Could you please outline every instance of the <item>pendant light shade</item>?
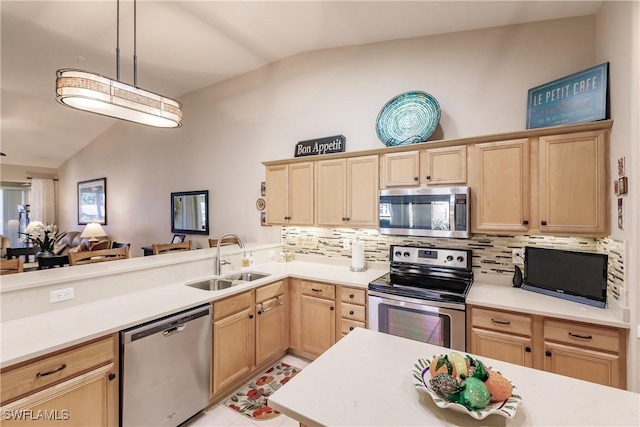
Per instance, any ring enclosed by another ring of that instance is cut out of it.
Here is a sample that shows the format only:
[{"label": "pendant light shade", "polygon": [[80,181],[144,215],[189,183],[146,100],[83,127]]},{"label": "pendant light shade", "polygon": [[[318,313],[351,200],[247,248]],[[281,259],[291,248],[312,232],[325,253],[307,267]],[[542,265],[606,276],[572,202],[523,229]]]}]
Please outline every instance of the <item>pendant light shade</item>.
[{"label": "pendant light shade", "polygon": [[177,101],[162,96],[91,72],[73,69],[63,69],[57,71],[56,90],[56,100],[65,105],[78,109],[151,126],[169,128],[180,127],[182,123],[182,117],[181,104]]},{"label": "pendant light shade", "polygon": [[134,8],[134,54],[133,58],[134,84],[130,85],[120,81],[120,53],[119,42],[120,0],[117,0],[116,80],[91,72],[74,69],[61,69],[57,71],[56,88],[56,100],[62,104],[81,110],[134,122],[151,126],[165,128],[173,128],[182,126],[182,114],[181,105],[178,101],[141,89],[137,87],[136,21],[137,1],[133,0]]}]

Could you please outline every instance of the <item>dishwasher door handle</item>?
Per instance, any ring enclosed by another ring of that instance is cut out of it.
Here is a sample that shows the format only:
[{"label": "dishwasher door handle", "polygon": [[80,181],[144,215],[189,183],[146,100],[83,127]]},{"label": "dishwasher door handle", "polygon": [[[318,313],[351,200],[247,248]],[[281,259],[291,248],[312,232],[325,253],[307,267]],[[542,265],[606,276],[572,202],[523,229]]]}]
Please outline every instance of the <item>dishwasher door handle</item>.
[{"label": "dishwasher door handle", "polygon": [[177,333],[181,332],[186,328],[186,324],[182,324],[172,328],[168,329],[162,332],[165,337],[168,337]]}]

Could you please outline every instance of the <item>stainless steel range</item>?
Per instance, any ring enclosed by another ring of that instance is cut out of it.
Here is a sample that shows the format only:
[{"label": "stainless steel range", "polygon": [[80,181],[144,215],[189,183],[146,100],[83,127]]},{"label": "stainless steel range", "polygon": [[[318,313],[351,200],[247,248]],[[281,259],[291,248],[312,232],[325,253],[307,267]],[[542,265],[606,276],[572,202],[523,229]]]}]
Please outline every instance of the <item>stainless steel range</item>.
[{"label": "stainless steel range", "polygon": [[466,297],[473,283],[472,260],[472,250],[465,250],[392,245],[390,249],[390,272],[369,283],[369,328],[375,330],[462,351],[466,351]]}]

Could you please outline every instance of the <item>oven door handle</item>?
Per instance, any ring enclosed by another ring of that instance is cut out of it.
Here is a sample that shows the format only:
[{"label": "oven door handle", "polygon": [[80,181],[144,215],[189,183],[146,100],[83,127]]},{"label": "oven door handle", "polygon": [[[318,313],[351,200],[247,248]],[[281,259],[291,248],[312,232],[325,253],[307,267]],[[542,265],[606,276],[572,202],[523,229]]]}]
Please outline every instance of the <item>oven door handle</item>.
[{"label": "oven door handle", "polygon": [[466,311],[466,306],[463,304],[456,304],[440,301],[425,300],[387,294],[370,290],[368,294],[370,298],[376,298],[381,303],[398,307],[403,307],[410,308],[415,310],[436,313],[442,312],[442,309],[451,309],[461,311]]}]

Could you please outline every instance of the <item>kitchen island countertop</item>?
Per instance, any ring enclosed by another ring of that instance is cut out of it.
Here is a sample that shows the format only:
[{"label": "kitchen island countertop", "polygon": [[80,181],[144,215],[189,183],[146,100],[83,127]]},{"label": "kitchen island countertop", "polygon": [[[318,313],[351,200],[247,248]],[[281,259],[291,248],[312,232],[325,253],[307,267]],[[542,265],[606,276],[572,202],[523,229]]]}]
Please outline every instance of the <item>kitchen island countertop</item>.
[{"label": "kitchen island countertop", "polygon": [[483,420],[478,421],[465,414],[438,408],[426,392],[416,389],[413,384],[412,369],[418,358],[429,358],[436,354],[448,354],[449,349],[364,329],[357,328],[309,365],[269,398],[269,406],[306,425],[347,426],[469,426],[491,425],[513,427],[522,426],[638,426],[640,419],[640,394],[570,378],[483,357],[481,361],[501,372],[515,384],[522,399],[515,417],[510,420],[497,415],[491,415]]}]

